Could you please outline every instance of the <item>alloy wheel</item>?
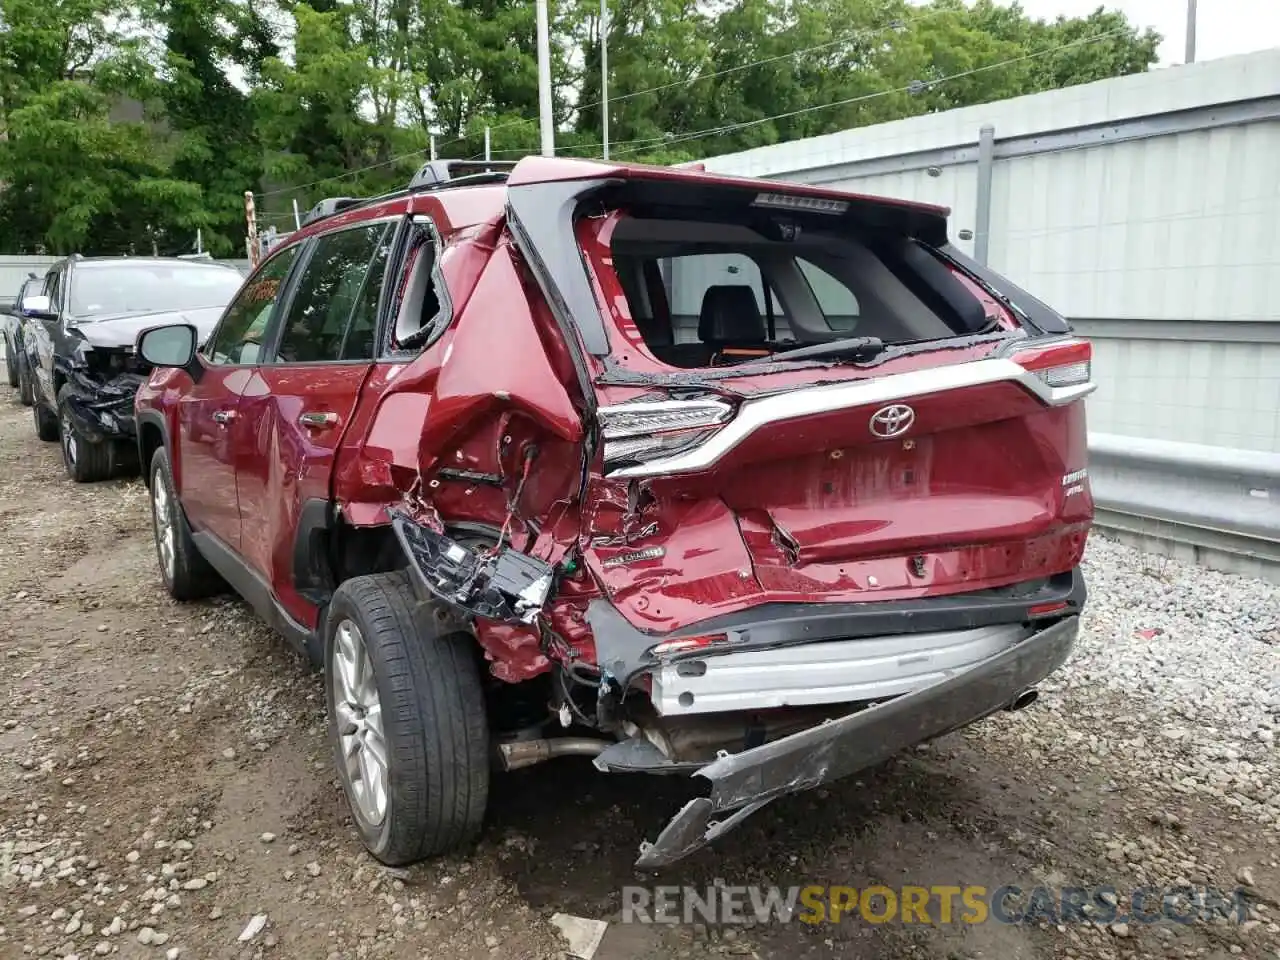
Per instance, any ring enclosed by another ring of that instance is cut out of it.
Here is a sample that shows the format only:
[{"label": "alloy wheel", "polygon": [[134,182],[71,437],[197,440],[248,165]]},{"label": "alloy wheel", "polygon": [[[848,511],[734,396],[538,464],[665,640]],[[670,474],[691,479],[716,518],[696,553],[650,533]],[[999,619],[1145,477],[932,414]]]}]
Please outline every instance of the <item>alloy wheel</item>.
[{"label": "alloy wheel", "polygon": [[155,527],[155,537],[164,574],[171,584],[175,574],[175,536],[174,525],[170,509],[169,491],[163,477],[158,470],[152,481],[153,519]]},{"label": "alloy wheel", "polygon": [[69,418],[64,415],[61,419],[61,429],[64,458],[69,469],[74,472],[76,466],[78,453],[78,444],[74,428]]},{"label": "alloy wheel", "polygon": [[341,760],[351,802],[361,819],[370,825],[380,824],[386,816],[389,784],[389,774],[386,739],[383,728],[382,711],[371,662],[359,627],[350,619],[344,619],[337,625],[333,651],[333,710],[340,744]]}]

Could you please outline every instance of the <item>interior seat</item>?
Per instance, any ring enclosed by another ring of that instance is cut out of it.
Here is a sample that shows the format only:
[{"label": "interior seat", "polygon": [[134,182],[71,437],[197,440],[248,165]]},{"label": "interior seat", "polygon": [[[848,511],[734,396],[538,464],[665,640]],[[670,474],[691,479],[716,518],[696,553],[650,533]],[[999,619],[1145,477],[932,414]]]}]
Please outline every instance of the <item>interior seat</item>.
[{"label": "interior seat", "polygon": [[704,295],[699,318],[699,338],[708,354],[706,364],[711,365],[770,355],[766,322],[760,311],[753,288],[745,285],[715,285],[708,288]]}]

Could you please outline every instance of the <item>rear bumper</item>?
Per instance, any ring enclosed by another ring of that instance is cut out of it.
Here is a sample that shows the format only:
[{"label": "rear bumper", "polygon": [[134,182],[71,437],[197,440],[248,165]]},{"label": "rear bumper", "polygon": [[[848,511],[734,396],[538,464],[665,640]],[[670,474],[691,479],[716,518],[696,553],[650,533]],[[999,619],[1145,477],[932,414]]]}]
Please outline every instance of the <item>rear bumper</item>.
[{"label": "rear bumper", "polygon": [[[595,640],[597,664],[624,691],[636,675],[684,659],[696,659],[710,654],[775,649],[820,642],[971,630],[1015,624],[1033,624],[1080,614],[1088,596],[1082,572],[1077,568],[1037,583],[975,592],[897,601],[842,603],[765,604],[695,623],[687,628],[663,635],[638,630],[607,599],[592,600],[585,615]],[[722,636],[724,641],[713,648],[663,656],[653,654],[655,647],[685,638],[710,635]]]},{"label": "rear bumper", "polygon": [[879,702],[906,694],[969,668],[1033,635],[1035,628],[1028,624],[1014,623],[963,630],[920,633],[898,633],[877,637],[822,641],[710,656],[690,661],[667,663],[653,670],[650,696],[656,713],[667,718],[796,707]]},{"label": "rear bumper", "polygon": [[643,845],[636,867],[657,868],[677,861],[736,826],[741,820],[773,799],[837,780],[881,762],[903,750],[962,727],[1007,707],[1013,700],[1061,666],[1069,656],[1078,635],[1079,617],[1073,615],[1036,631],[1006,649],[962,671],[884,703],[755,748],[719,758],[694,773],[710,782],[709,795],[691,801],[669,822],[655,842]]}]

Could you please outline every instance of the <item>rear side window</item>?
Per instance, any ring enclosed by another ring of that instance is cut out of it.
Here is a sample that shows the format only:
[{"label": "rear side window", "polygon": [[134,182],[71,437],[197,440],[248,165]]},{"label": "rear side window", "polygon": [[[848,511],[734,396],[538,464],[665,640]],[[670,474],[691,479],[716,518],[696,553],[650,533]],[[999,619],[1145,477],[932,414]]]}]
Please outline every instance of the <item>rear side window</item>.
[{"label": "rear side window", "polygon": [[62,306],[62,297],[61,293],[63,269],[55,269],[50,273],[46,279],[47,286],[44,292],[50,298],[51,308],[54,312],[59,312]]},{"label": "rear side window", "polygon": [[394,227],[389,223],[377,243],[360,293],[356,300],[341,356],[342,360],[372,360],[375,355],[378,313],[381,295],[395,234]]},{"label": "rear side window", "polygon": [[250,364],[258,362],[265,332],[279,299],[283,285],[297,255],[298,247],[292,247],[272,257],[248,281],[228,307],[205,347],[204,356],[214,364]]},{"label": "rear side window", "polygon": [[450,320],[449,302],[439,274],[439,236],[433,222],[426,215],[414,215],[409,232],[401,279],[391,299],[392,322],[389,345],[392,351],[423,349],[444,332]]},{"label": "rear side window", "polygon": [[377,223],[326,235],[319,238],[298,282],[283,321],[275,363],[309,363],[354,359],[372,359],[372,329],[376,326],[377,304],[385,269],[387,236],[391,229],[391,224]]},{"label": "rear side window", "polygon": [[804,276],[819,309],[827,325],[831,330],[841,332],[852,332],[856,329],[859,313],[857,297],[848,286],[805,258],[797,258],[796,262]]}]

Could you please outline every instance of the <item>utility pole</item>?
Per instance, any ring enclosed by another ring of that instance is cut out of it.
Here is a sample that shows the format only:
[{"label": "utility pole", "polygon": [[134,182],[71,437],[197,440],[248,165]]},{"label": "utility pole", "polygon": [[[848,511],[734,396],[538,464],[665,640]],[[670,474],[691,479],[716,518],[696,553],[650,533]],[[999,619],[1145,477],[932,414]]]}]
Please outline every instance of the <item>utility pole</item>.
[{"label": "utility pole", "polygon": [[253,191],[245,191],[244,196],[245,212],[247,227],[246,242],[247,252],[252,266],[256,267],[260,259],[260,249],[257,230],[255,201]]},{"label": "utility pole", "polygon": [[1188,0],[1185,57],[1185,64],[1195,63],[1196,43],[1197,11],[1197,0]]},{"label": "utility pole", "polygon": [[608,56],[607,52],[608,32],[608,0],[600,0],[600,33],[601,67],[601,102],[603,159],[609,160],[609,104],[608,81]]},{"label": "utility pole", "polygon": [[295,229],[300,230],[302,224],[298,202],[296,197],[292,199],[292,206],[295,223]]},{"label": "utility pole", "polygon": [[430,156],[430,160],[434,162],[437,158],[436,139],[436,133],[430,133],[429,136]]},{"label": "utility pole", "polygon": [[484,133],[484,159],[486,163],[491,162],[491,134],[490,127],[486,125]]},{"label": "utility pole", "polygon": [[536,0],[537,42],[541,152],[543,156],[555,156],[553,108],[551,80],[550,31],[548,5],[548,0]]}]

